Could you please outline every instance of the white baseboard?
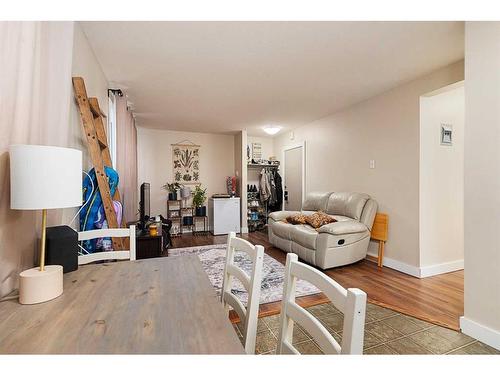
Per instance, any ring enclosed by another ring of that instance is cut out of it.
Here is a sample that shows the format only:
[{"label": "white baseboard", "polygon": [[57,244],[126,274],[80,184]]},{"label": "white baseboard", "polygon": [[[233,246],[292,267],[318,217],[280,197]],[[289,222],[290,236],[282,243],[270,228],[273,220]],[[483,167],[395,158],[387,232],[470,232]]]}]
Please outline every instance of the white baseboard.
[{"label": "white baseboard", "polygon": [[487,327],[480,324],[463,316],[460,319],[460,328],[463,333],[476,339],[500,351],[500,332]]},{"label": "white baseboard", "polygon": [[464,269],[464,259],[454,261],[442,263],[428,266],[420,267],[420,277],[423,278],[455,271]]},{"label": "white baseboard", "polygon": [[[396,270],[410,275],[419,278],[424,278],[441,274],[455,271],[459,270],[464,269],[464,260],[460,260],[428,266],[423,267],[419,267],[413,266],[408,264],[388,257],[384,257],[383,261],[383,265]],[[368,255],[372,256],[376,258],[378,254],[374,252],[368,252]]]},{"label": "white baseboard", "polygon": [[[400,261],[395,260],[384,256],[383,261],[383,266],[385,266],[396,270],[410,275],[415,277],[420,278],[420,270],[419,268]],[[370,252],[367,254],[375,257],[378,257],[378,254],[373,252]]]},{"label": "white baseboard", "polygon": [[248,231],[248,227],[241,227],[241,233],[250,233]]}]

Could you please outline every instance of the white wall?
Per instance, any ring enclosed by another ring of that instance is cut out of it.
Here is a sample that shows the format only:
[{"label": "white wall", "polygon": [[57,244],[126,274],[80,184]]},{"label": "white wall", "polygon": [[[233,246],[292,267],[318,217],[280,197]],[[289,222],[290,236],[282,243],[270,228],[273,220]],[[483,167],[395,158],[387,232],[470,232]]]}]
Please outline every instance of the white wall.
[{"label": "white wall", "polygon": [[240,204],[241,202],[241,219],[240,221],[242,233],[248,233],[247,206],[247,189],[248,179],[247,156],[246,144],[248,143],[248,135],[246,130],[238,132],[235,136],[235,169],[239,183],[240,190],[237,194],[241,197]]},{"label": "white wall", "polygon": [[[109,83],[79,23],[75,21],[74,25],[73,48],[73,55],[72,76],[79,76],[84,79],[88,97],[97,97],[101,109],[107,116],[108,110],[108,93]],[[84,150],[83,159],[83,164],[85,171],[93,167],[88,155],[86,142],[82,128],[81,120],[77,104],[73,96],[70,114],[71,127],[73,131],[71,142],[73,146]]]},{"label": "white wall", "polygon": [[252,149],[252,143],[261,143],[262,149],[262,158],[264,159],[268,159],[272,156],[279,156],[274,153],[274,142],[272,137],[266,137],[248,136],[247,139],[247,143],[250,148],[250,155],[251,157]]},{"label": "white wall", "polygon": [[151,129],[137,127],[138,186],[144,182],[149,182],[151,186],[151,215],[161,214],[166,217],[166,208],[167,192],[160,188],[167,182],[173,182],[172,167],[172,153],[171,144],[189,140],[200,146],[200,179],[203,186],[207,188],[208,197],[215,193],[227,192],[226,185],[226,177],[234,175],[235,171],[235,158],[234,135],[228,135],[185,132]]},{"label": "white wall", "polygon": [[465,54],[465,102],[466,108],[465,129],[465,296],[464,316],[461,320],[461,327],[464,332],[500,350],[500,146],[500,22],[466,22]]},{"label": "white wall", "polygon": [[[463,222],[464,148],[464,123],[465,97],[463,83],[458,83],[441,90],[422,96],[420,102],[420,258],[420,266],[425,276],[454,271],[463,268],[464,246]],[[452,146],[440,144],[441,124],[453,125]]]},{"label": "white wall", "polygon": [[[385,264],[415,275],[419,274],[419,130],[419,100],[421,95],[458,81],[463,80],[463,62],[458,62],[428,75],[398,87],[380,95],[294,130],[295,140],[289,141],[289,132],[275,137],[274,148],[276,153],[280,153],[285,145],[306,141],[306,192],[318,190],[327,191],[355,191],[368,193],[379,202],[379,211],[389,214],[389,237],[386,248]],[[376,169],[369,169],[369,162],[373,158],[376,162]],[[376,244],[372,243],[369,252],[376,252]]]}]

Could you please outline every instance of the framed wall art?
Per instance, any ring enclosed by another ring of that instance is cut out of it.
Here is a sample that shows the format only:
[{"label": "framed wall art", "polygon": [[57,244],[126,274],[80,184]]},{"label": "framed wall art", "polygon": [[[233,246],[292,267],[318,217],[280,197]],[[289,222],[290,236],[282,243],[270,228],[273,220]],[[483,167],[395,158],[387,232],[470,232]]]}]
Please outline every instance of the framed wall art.
[{"label": "framed wall art", "polygon": [[252,143],[252,158],[254,162],[260,162],[262,159],[262,146],[260,142],[255,142],[257,143]]},{"label": "framed wall art", "polygon": [[200,184],[200,145],[197,145],[189,141],[183,141],[184,143],[180,143],[172,144],[172,159],[173,177],[174,181],[184,185],[189,184]]}]

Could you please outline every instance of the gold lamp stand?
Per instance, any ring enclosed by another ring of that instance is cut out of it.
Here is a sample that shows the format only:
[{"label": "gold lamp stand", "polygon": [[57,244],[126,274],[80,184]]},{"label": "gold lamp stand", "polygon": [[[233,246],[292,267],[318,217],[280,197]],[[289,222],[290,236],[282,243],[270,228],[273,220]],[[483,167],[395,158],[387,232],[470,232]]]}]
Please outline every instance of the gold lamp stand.
[{"label": "gold lamp stand", "polygon": [[42,228],[40,249],[40,267],[31,268],[20,273],[19,300],[20,304],[35,304],[51,300],[59,296],[63,293],[63,267],[59,265],[51,265],[45,266],[46,225],[47,219],[47,209],[42,209]]}]

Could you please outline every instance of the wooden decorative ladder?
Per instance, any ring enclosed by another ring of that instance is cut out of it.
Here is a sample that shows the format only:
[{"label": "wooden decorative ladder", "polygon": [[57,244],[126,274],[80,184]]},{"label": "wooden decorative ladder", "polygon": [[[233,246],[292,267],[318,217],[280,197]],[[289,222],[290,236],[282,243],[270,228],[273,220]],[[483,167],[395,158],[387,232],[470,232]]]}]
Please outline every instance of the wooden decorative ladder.
[{"label": "wooden decorative ladder", "polygon": [[[73,87],[78,105],[84,131],[87,142],[88,149],[95,172],[99,191],[101,196],[108,225],[109,228],[118,228],[122,225],[118,223],[112,200],[121,201],[118,189],[117,188],[112,199],[104,166],[112,167],[112,163],[105,130],[103,120],[104,115],[100,109],[97,98],[92,97],[88,98],[83,78],[79,77],[73,77]],[[112,238],[113,250],[121,250],[126,248],[122,238]]]}]

